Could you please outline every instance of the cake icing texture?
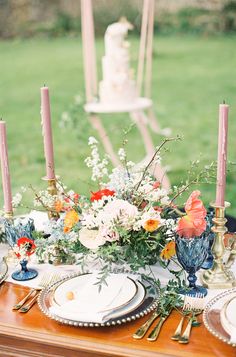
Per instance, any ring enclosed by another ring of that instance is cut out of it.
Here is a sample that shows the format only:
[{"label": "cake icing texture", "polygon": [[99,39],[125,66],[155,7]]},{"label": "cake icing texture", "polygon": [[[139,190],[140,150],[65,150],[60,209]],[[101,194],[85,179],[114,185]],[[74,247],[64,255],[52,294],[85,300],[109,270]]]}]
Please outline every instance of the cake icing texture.
[{"label": "cake icing texture", "polygon": [[109,25],[105,33],[105,54],[102,59],[102,67],[103,79],[99,85],[99,91],[100,101],[103,103],[108,104],[129,103],[135,100],[138,96],[135,82],[132,77],[132,70],[130,69],[129,46],[130,48],[129,42],[125,40],[128,33],[133,27],[127,20],[119,20],[121,21]]}]

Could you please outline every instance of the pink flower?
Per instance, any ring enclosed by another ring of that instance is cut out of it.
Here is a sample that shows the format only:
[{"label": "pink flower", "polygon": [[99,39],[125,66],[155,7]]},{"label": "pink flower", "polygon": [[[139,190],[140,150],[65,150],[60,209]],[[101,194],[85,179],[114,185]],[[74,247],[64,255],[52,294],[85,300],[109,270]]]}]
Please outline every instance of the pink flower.
[{"label": "pink flower", "polygon": [[185,210],[187,214],[180,219],[178,223],[177,230],[178,234],[181,236],[189,238],[200,235],[205,231],[206,227],[206,222],[205,218],[207,213],[205,208],[202,202],[198,197],[200,196],[201,192],[197,190],[192,192],[185,205]]}]

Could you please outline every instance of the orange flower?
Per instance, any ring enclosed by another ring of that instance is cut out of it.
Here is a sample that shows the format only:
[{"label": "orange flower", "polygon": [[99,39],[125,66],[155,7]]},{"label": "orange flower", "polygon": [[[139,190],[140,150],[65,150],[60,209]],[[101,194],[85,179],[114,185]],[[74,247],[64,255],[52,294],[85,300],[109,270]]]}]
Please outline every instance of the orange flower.
[{"label": "orange flower", "polygon": [[192,192],[185,205],[185,210],[187,214],[180,219],[178,223],[177,230],[178,234],[185,237],[190,238],[194,236],[198,236],[202,234],[206,228],[206,222],[205,218],[207,213],[205,208],[202,202],[198,197],[201,193],[197,190]]},{"label": "orange flower", "polygon": [[58,213],[62,211],[63,209],[63,202],[61,200],[57,200],[54,204],[54,206],[57,213],[58,211]]},{"label": "orange flower", "polygon": [[70,231],[75,224],[79,221],[79,217],[78,213],[74,210],[71,210],[67,212],[64,219],[64,233],[66,233],[70,232]]},{"label": "orange flower", "polygon": [[144,223],[143,228],[148,232],[154,232],[159,227],[160,223],[161,222],[156,219],[149,219]]},{"label": "orange flower", "polygon": [[173,256],[176,254],[175,246],[175,242],[173,241],[169,241],[171,242],[168,242],[161,252],[160,255],[161,258],[167,260],[168,260]]}]

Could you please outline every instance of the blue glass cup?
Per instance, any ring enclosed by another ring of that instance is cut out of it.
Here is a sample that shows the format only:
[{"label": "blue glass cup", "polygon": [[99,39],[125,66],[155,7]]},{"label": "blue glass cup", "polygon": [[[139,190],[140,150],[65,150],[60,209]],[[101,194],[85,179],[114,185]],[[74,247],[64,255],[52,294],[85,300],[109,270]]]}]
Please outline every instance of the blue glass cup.
[{"label": "blue glass cup", "polygon": [[213,225],[214,211],[215,210],[209,210],[208,215],[207,213],[206,220],[207,224],[206,229],[204,233],[209,242],[207,256],[201,267],[203,269],[211,269],[213,265],[213,262],[214,258],[212,252],[212,246],[214,241],[215,235],[215,234],[211,229]]},{"label": "blue glass cup", "polygon": [[[31,239],[33,238],[33,233],[35,230],[34,221],[31,219],[26,220],[28,221],[18,219],[18,223],[7,220],[4,221],[4,225],[5,233],[7,241],[11,247],[15,247],[13,246],[16,245],[19,238],[24,237]],[[22,268],[18,270],[14,272],[13,271],[12,277],[14,280],[23,281],[29,280],[35,278],[38,274],[38,272],[34,269],[30,269],[27,267],[28,261],[27,259],[23,259],[19,261],[21,267]]]},{"label": "blue glass cup", "polygon": [[4,225],[5,233],[7,241],[12,248],[15,244],[16,244],[18,239],[22,237],[26,237],[32,239],[32,235],[35,230],[34,221],[30,218],[26,222],[19,220],[18,224],[14,223],[13,223],[9,220],[4,220]]},{"label": "blue glass cup", "polygon": [[189,283],[189,291],[180,291],[180,293],[187,294],[193,296],[199,295],[206,296],[207,294],[207,289],[203,287],[196,284],[197,278],[196,273],[201,267],[203,263],[207,256],[209,244],[208,237],[204,233],[200,236],[195,236],[191,238],[187,238],[176,233],[175,241],[176,243],[176,254],[179,262],[183,268],[188,274],[187,279]]},{"label": "blue glass cup", "polygon": [[36,277],[37,277],[38,273],[35,269],[30,269],[27,267],[28,261],[27,259],[23,259],[20,261],[21,269],[16,271],[12,273],[12,278],[15,280],[19,281],[23,281],[30,280]]}]

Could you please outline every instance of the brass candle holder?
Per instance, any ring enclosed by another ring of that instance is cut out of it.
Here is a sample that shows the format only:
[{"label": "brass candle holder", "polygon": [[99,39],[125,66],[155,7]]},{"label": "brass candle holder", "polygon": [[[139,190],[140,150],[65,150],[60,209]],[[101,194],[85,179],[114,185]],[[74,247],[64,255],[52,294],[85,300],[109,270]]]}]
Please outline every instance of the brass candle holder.
[{"label": "brass candle holder", "polygon": [[210,205],[215,208],[215,216],[213,219],[214,225],[211,230],[215,233],[215,238],[212,247],[212,252],[214,259],[212,268],[204,272],[201,277],[203,286],[212,289],[216,289],[231,288],[236,286],[236,281],[233,272],[229,268],[223,261],[225,250],[224,240],[224,236],[227,231],[227,229],[225,225],[227,221],[225,217],[225,208],[229,207],[231,203],[225,202],[225,207],[218,206],[214,203]]},{"label": "brass candle holder", "polygon": [[13,211],[5,211],[4,215],[5,219],[12,221],[13,221]]},{"label": "brass candle holder", "polygon": [[[47,191],[48,191],[50,195],[54,196],[57,195],[56,178],[54,179],[49,179],[46,177],[44,177],[43,180],[47,181],[48,185]],[[52,209],[48,211],[48,215],[49,219],[52,219],[57,220],[59,218],[59,214],[52,208]]]}]

